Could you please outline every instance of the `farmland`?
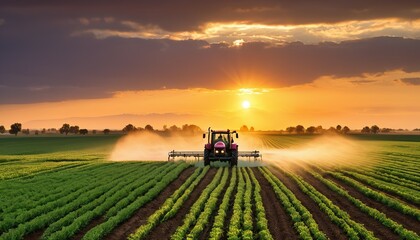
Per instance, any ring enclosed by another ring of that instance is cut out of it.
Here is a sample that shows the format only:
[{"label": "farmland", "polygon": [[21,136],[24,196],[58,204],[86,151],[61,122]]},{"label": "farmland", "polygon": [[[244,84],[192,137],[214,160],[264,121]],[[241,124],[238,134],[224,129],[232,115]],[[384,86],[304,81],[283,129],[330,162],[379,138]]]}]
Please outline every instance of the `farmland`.
[{"label": "farmland", "polygon": [[[193,162],[140,161],[112,162],[106,159],[119,136],[98,136],[83,137],[69,136],[0,138],[0,239],[240,239],[420,239],[420,138],[416,136],[395,136],[391,135],[367,136],[349,136],[346,140],[356,144],[356,149],[363,147],[366,154],[345,152],[345,158],[341,159],[335,155],[322,154],[323,159],[318,160],[306,152],[297,158],[281,159],[270,156],[261,163],[250,164],[245,160],[240,162],[238,168],[230,168],[222,164],[210,167],[204,167]],[[261,148],[285,150],[312,142],[317,136],[294,136],[262,135],[257,137]]]}]

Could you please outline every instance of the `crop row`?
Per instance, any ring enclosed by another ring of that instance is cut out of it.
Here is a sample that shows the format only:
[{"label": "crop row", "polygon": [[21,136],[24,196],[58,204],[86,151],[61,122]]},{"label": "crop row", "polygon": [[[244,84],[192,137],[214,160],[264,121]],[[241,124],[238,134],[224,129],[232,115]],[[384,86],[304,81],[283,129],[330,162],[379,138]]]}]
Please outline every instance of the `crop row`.
[{"label": "crop row", "polygon": [[134,212],[158,196],[161,191],[171,182],[175,180],[183,170],[190,166],[184,162],[179,164],[170,164],[177,166],[169,171],[163,171],[157,175],[150,181],[138,189],[146,188],[143,190],[137,190],[132,192],[125,198],[121,200],[111,208],[108,211],[106,215],[106,220],[102,223],[96,226],[90,230],[84,235],[83,239],[102,239],[106,235],[112,231],[116,226],[126,220],[134,214]]},{"label": "crop row", "polygon": [[230,239],[237,239],[240,237],[241,229],[241,223],[243,219],[243,213],[242,209],[243,205],[245,190],[245,184],[244,177],[241,170],[238,167],[238,180],[237,191],[235,196],[232,214],[229,224],[229,228],[227,234],[227,238]]},{"label": "crop row", "polygon": [[[98,187],[101,183],[101,179],[112,176],[112,169],[108,169],[107,171],[92,171],[92,174],[96,174],[95,178],[87,177],[83,179],[76,178],[74,183],[67,183],[71,186],[65,187],[65,185],[56,188],[60,190],[50,195],[46,194],[40,195],[38,200],[31,200],[31,198],[16,200],[17,201],[21,201],[16,204],[12,202],[13,198],[8,198],[8,204],[14,207],[5,209],[3,214],[4,221],[0,221],[0,229],[10,228],[16,226],[20,223],[27,221],[42,213],[44,213],[62,205],[68,202],[95,187]],[[127,169],[126,174],[134,171],[135,169]],[[37,185],[31,186],[31,188],[37,189]],[[124,176],[123,174],[119,174],[120,178]],[[39,188],[43,188],[43,185],[39,185]],[[26,185],[24,189],[27,189]]]},{"label": "crop row", "polygon": [[259,239],[272,240],[273,238],[268,228],[268,221],[267,221],[262,199],[261,194],[261,187],[252,170],[248,168],[250,177],[253,185],[254,185],[254,195],[253,193],[255,208],[256,210],[255,215],[256,219],[255,219],[258,232],[257,237]]},{"label": "crop row", "polygon": [[320,209],[327,214],[331,221],[340,227],[347,236],[351,239],[376,239],[372,232],[368,231],[363,225],[352,220],[346,211],[342,210],[324,195],[318,191],[311,185],[304,181],[301,177],[294,175],[290,173],[287,173],[289,177],[293,179],[297,184],[302,191],[307,195],[315,202],[316,202]]},{"label": "crop row", "polygon": [[[51,201],[47,202],[43,205],[36,206],[30,210],[23,209],[19,211],[12,212],[9,214],[4,214],[4,220],[0,222],[0,229],[4,231],[8,230],[14,227],[18,227],[23,228],[24,224],[30,222],[30,221],[41,217],[47,213],[51,212],[80,198],[84,198],[88,194],[92,194],[96,195],[101,193],[107,190],[108,186],[110,187],[111,183],[104,186],[100,182],[96,182],[93,184],[86,184],[86,182],[81,182],[85,184],[85,185],[76,191],[69,192],[68,194],[56,199],[51,199]],[[124,176],[124,174],[118,173],[112,174],[108,173],[108,176],[113,180],[119,179]],[[103,175],[104,179],[107,175]],[[78,183],[74,183],[77,185]]]},{"label": "crop row", "polygon": [[184,217],[183,224],[177,228],[175,232],[171,237],[171,239],[185,239],[188,231],[192,225],[196,222],[197,218],[203,209],[211,193],[218,187],[220,182],[221,182],[223,170],[221,167],[217,172],[214,178],[210,184],[205,188],[200,196],[192,206],[190,210],[186,216]]},{"label": "crop row", "polygon": [[350,172],[355,172],[363,176],[363,175],[374,178],[375,179],[383,181],[387,183],[397,184],[397,185],[401,186],[418,191],[420,191],[420,186],[417,186],[417,184],[408,183],[399,179],[395,179],[392,177],[385,176],[383,175],[368,171],[353,170]]},{"label": "crop row", "polygon": [[387,217],[387,215],[375,209],[368,206],[358,199],[352,196],[345,190],[338,186],[333,182],[324,178],[317,173],[311,172],[312,175],[323,183],[332,190],[338,194],[346,198],[351,202],[363,212],[367,214],[377,220],[386,227],[387,227],[399,235],[403,239],[419,239],[419,236],[414,232],[406,229],[400,224]]},{"label": "crop row", "polygon": [[97,182],[87,186],[89,187],[81,189],[85,191],[77,191],[71,194],[66,198],[61,199],[50,204],[46,204],[42,209],[33,209],[37,211],[27,215],[22,213],[22,218],[17,219],[22,222],[16,227],[3,234],[0,238],[9,239],[14,239],[21,238],[25,235],[35,230],[40,229],[45,227],[69,213],[77,209],[81,206],[99,197],[114,185],[113,181],[117,181],[125,177],[126,173],[120,173],[110,174],[109,179],[103,178],[108,181],[105,185],[104,182]]},{"label": "crop row", "polygon": [[397,176],[401,178],[410,180],[414,182],[420,182],[420,177],[417,177],[410,174],[405,173],[407,172],[402,172],[401,170],[385,168],[380,168],[379,171],[390,174],[396,176]]},{"label": "crop row", "polygon": [[237,183],[237,168],[232,170],[232,175],[230,181],[230,183],[223,197],[222,202],[215,217],[213,226],[212,227],[210,234],[210,239],[215,240],[221,239],[223,236],[224,230],[224,224],[227,217],[227,213],[230,206],[229,205],[230,199]]},{"label": "crop row", "polygon": [[173,212],[174,215],[178,211],[180,207],[174,207],[175,205],[182,206],[182,205],[194,189],[206,174],[209,170],[209,166],[204,168],[197,168],[193,174],[166,200],[161,207],[150,216],[148,218],[146,223],[138,228],[136,231],[129,236],[129,239],[142,239],[154,228],[161,222],[164,221],[164,217],[168,213],[175,209]]},{"label": "crop row", "polygon": [[349,175],[358,180],[369,185],[384,191],[388,192],[393,193],[405,199],[414,203],[419,204],[420,202],[420,197],[417,192],[394,184],[384,182],[373,178],[356,173],[348,171],[340,171],[348,175]]},{"label": "crop row", "polygon": [[333,172],[327,172],[336,178],[353,187],[368,197],[378,201],[389,207],[393,208],[398,211],[402,213],[413,217],[420,221],[420,211],[417,209],[409,206],[393,198],[389,197],[385,194],[371,189],[356,181],[339,173]]},{"label": "crop row", "polygon": [[197,239],[199,235],[204,229],[207,226],[211,216],[212,216],[212,213],[216,210],[219,197],[222,193],[227,183],[229,174],[229,168],[224,168],[224,172],[220,183],[214,190],[210,195],[205,204],[204,208],[197,219],[194,226],[191,230],[189,234],[187,235],[187,239]]},{"label": "crop row", "polygon": [[290,216],[299,235],[303,239],[310,239],[314,238],[319,239],[327,239],[326,235],[321,231],[319,230],[318,225],[313,218],[311,214],[301,203],[291,191],[276,177],[265,167],[258,167],[261,172],[271,185],[279,200]]},{"label": "crop row", "polygon": [[[141,195],[151,187],[148,182],[152,179],[154,175],[160,172],[169,172],[174,168],[170,166],[164,169],[158,168],[153,170],[144,168],[137,174],[125,178],[118,182],[115,182],[115,186],[110,189],[98,198],[86,204],[62,218],[58,221],[50,225],[43,234],[43,239],[63,239],[72,236],[96,217],[102,216],[106,211],[126,197],[130,193],[134,191],[139,191]],[[143,176],[145,176],[139,180],[137,176]],[[147,169],[148,174],[145,173]]]}]

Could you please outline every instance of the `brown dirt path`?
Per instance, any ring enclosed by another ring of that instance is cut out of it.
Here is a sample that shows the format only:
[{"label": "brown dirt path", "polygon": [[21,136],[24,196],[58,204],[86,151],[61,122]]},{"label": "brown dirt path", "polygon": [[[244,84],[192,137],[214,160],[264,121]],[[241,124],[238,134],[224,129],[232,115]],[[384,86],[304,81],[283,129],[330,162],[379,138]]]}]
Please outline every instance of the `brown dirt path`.
[{"label": "brown dirt path", "polygon": [[391,240],[394,239],[396,240],[400,238],[394,232],[387,228],[375,219],[363,212],[357,207],[351,203],[348,199],[336,193],[331,190],[324,184],[318,180],[310,174],[300,169],[301,170],[296,170],[303,179],[314,187],[320,192],[328,198],[336,205],[341,209],[346,211],[350,215],[351,219],[359,223],[363,224],[365,228],[373,232],[376,237],[382,239],[387,239]]},{"label": "brown dirt path", "polygon": [[278,240],[283,239],[300,239],[297,233],[293,227],[293,223],[290,217],[286,212],[277,198],[269,182],[268,182],[257,168],[252,168],[253,172],[261,187],[261,194],[263,202],[264,207],[266,212],[266,217],[268,221],[268,225],[270,233],[272,234],[273,238]]},{"label": "brown dirt path", "polygon": [[188,213],[191,207],[194,203],[199,197],[205,188],[213,179],[217,171],[217,168],[210,168],[205,176],[196,187],[187,200],[178,212],[174,217],[162,223],[155,228],[146,238],[151,240],[162,239],[169,239],[179,225],[182,224],[184,216]]},{"label": "brown dirt path", "polygon": [[308,209],[317,223],[320,230],[326,234],[329,239],[347,239],[347,237],[343,231],[335,224],[333,223],[325,213],[321,211],[318,205],[307,195],[302,191],[294,180],[290,178],[280,171],[274,168],[270,168],[270,171],[284,183],[288,189],[289,189],[294,193],[298,200],[300,200],[303,205]]}]

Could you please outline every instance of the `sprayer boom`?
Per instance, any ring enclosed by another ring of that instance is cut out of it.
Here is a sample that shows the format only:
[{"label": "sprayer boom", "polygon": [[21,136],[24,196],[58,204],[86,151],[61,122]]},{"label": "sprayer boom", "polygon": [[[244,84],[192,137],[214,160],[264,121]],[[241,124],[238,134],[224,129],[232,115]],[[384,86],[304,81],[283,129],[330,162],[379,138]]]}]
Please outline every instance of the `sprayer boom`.
[{"label": "sprayer boom", "polygon": [[[173,151],[175,150],[168,152],[168,161],[174,161],[176,157],[177,158],[184,158],[193,157],[197,160],[201,159],[199,158],[204,158],[204,154],[203,151]],[[254,158],[254,161],[261,160],[262,160],[262,155],[259,151],[255,150],[256,151],[239,151],[238,153],[238,157],[247,158],[249,159]]]}]

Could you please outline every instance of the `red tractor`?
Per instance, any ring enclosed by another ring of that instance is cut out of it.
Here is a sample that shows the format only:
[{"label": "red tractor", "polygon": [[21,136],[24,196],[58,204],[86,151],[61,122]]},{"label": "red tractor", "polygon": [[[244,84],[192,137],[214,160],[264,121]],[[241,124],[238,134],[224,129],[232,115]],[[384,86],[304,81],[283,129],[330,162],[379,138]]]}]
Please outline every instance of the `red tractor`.
[{"label": "red tractor", "polygon": [[[204,165],[207,166],[213,161],[229,162],[231,166],[237,166],[238,162],[238,157],[245,158],[254,158],[254,161],[261,159],[262,161],[262,156],[258,150],[250,151],[238,151],[238,145],[234,141],[234,137],[238,138],[238,133],[235,131],[226,130],[220,131],[211,130],[211,128],[209,128],[207,133],[208,141],[204,146],[204,155],[202,151],[177,151],[173,150],[168,153],[168,161],[174,161],[178,157],[185,159],[189,157],[194,157],[195,159],[204,158]],[[204,133],[202,138],[206,138],[206,133]]]},{"label": "red tractor", "polygon": [[[207,135],[208,139],[208,143],[204,147],[204,166],[210,165],[210,161],[223,161],[221,162],[229,161],[230,166],[236,166],[238,162],[238,145],[234,141],[234,135],[237,139],[239,134],[235,131],[225,130],[227,131],[211,130],[209,127]],[[204,133],[202,138],[206,138],[206,133]]]}]

